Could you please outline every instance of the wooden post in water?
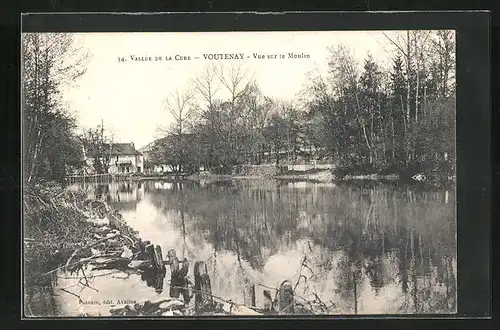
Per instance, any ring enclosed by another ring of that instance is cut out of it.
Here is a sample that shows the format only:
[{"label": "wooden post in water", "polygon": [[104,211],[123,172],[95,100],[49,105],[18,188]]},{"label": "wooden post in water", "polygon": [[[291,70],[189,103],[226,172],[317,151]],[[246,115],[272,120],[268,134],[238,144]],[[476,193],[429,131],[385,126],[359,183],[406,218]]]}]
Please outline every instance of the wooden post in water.
[{"label": "wooden post in water", "polygon": [[196,291],[195,292],[195,310],[198,312],[208,311],[213,305],[213,301],[211,288],[210,277],[209,277],[206,264],[202,261],[197,261],[194,266],[194,277],[195,283],[194,287]]},{"label": "wooden post in water", "polygon": [[187,285],[188,281],[187,280],[187,276],[189,268],[189,261],[185,258],[184,258],[181,269],[180,269],[178,274],[180,286],[185,287],[185,289],[181,289],[181,290],[183,297],[185,303],[189,303],[190,299],[191,299]]},{"label": "wooden post in water", "polygon": [[179,261],[177,257],[176,256],[176,251],[173,249],[172,249],[168,251],[167,255],[170,263],[170,267],[172,275],[173,276],[177,276],[177,275],[179,271]]},{"label": "wooden post in water", "polygon": [[264,299],[264,311],[267,312],[272,312],[273,310],[273,300],[271,296],[271,294],[269,290],[265,290],[263,291]]},{"label": "wooden post in water", "polygon": [[287,280],[285,280],[281,285],[279,289],[278,299],[279,313],[280,314],[288,314],[293,313],[294,309],[293,302],[294,304],[294,299],[293,288],[292,284]]},{"label": "wooden post in water", "polygon": [[178,298],[179,297],[181,292],[181,288],[179,287],[183,286],[183,282],[179,275],[179,261],[177,257],[176,258],[176,253],[174,249],[170,249],[167,254],[169,258],[171,274],[170,287],[170,296],[174,298]]},{"label": "wooden post in water", "polygon": [[179,275],[182,277],[186,277],[188,273],[189,267],[189,261],[185,258],[184,258],[181,269],[180,268]]},{"label": "wooden post in water", "polygon": [[166,274],[161,249],[159,246],[155,246],[148,241],[145,241],[140,243],[139,247],[141,251],[140,253],[141,257],[146,257],[148,260],[148,266],[142,268],[143,272],[141,278],[146,281],[148,286],[154,287],[156,292],[160,294],[163,290],[163,286],[164,280]]},{"label": "wooden post in water", "polygon": [[145,253],[147,254],[148,258],[152,265],[155,265],[155,257],[154,246],[151,244],[149,244],[145,246]]},{"label": "wooden post in water", "polygon": [[256,301],[255,290],[255,286],[253,283],[251,286],[251,305],[252,307],[256,307]]},{"label": "wooden post in water", "polygon": [[155,265],[158,270],[165,271],[165,267],[162,254],[161,247],[157,245],[156,245],[154,249],[154,255]]},{"label": "wooden post in water", "polygon": [[243,289],[244,290],[243,295],[244,293],[244,303],[246,306],[250,306],[255,307],[256,303],[255,302],[255,285],[252,283],[246,283]]}]

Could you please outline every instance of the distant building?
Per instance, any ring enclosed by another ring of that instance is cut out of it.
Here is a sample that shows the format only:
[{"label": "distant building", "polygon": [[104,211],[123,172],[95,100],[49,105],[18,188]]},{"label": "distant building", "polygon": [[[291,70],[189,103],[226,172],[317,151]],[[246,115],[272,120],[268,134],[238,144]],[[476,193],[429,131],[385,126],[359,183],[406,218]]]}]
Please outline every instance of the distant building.
[{"label": "distant building", "polygon": [[[111,150],[109,153],[110,157],[109,164],[108,173],[115,174],[138,173],[142,173],[144,170],[144,158],[143,154],[135,149],[134,143],[116,143],[111,145]],[[105,145],[105,150],[109,150],[109,145]]]},{"label": "distant building", "polygon": [[[144,158],[141,152],[137,151],[135,148],[134,143],[115,143],[113,144],[104,144],[103,147],[104,163],[109,164],[108,173],[113,174],[124,174],[143,173],[144,169]],[[84,149],[84,156],[86,160],[84,170],[84,174],[95,174],[94,159],[87,154]],[[100,161],[103,161],[102,157]]]}]

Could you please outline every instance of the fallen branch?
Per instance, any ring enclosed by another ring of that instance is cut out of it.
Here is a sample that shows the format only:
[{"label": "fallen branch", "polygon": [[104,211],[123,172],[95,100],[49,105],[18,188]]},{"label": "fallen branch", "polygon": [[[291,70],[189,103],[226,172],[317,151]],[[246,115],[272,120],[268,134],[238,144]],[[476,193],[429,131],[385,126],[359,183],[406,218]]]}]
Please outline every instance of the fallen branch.
[{"label": "fallen branch", "polygon": [[84,249],[86,249],[101,243],[107,240],[114,238],[120,234],[113,234],[113,235],[106,237],[103,238],[86,245],[86,246],[76,249],[67,261],[64,267],[65,268],[67,268],[71,261],[76,255],[76,254]]},{"label": "fallen branch", "polygon": [[307,277],[305,275],[301,274],[300,275],[298,278],[293,290],[294,290],[295,293],[297,287],[300,282],[300,279],[303,277],[307,283]]},{"label": "fallen branch", "polygon": [[80,303],[84,302],[83,301],[80,296],[76,294],[64,289],[65,288],[60,288],[60,290],[67,293],[77,297],[78,298]]},{"label": "fallen branch", "polygon": [[121,233],[118,234],[118,235],[123,237],[129,240],[132,244],[133,245],[136,243],[128,236]]},{"label": "fallen branch", "polygon": [[[103,274],[95,275],[90,276],[93,278],[98,277],[108,276],[114,274],[122,272],[120,270],[116,270],[114,271],[108,272]],[[58,278],[69,279],[81,279],[81,277],[79,276],[58,276]]]},{"label": "fallen branch", "polygon": [[[83,278],[80,278],[79,283],[83,286],[80,292],[83,291],[84,288],[87,287],[97,292],[99,292],[98,290],[90,286],[87,278],[84,271],[83,267],[80,264],[80,268],[82,272],[83,276]],[[85,279],[85,283],[82,283],[82,280]]]},{"label": "fallen branch", "polygon": [[317,300],[321,307],[325,308],[328,312],[329,309],[327,305],[321,300],[315,291],[312,292],[315,297],[316,301]]},{"label": "fallen branch", "polygon": [[89,261],[95,258],[100,257],[102,256],[98,255],[97,256],[93,256],[85,258],[83,258],[69,265],[63,265],[52,270],[41,275],[42,276],[46,276],[55,272],[62,269],[67,268],[70,266],[74,266],[84,262]]}]

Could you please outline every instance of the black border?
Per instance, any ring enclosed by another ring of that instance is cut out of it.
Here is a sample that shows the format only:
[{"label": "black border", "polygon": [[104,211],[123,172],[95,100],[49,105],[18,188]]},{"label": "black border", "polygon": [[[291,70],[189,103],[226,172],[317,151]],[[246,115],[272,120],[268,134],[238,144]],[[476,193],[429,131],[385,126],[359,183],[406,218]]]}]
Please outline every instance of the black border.
[{"label": "black border", "polygon": [[[225,13],[184,14],[178,13],[167,15],[105,15],[101,14],[71,15],[27,15],[23,17],[23,31],[179,31],[216,31],[313,30],[352,29],[428,29],[451,28],[457,30],[457,147],[458,161],[457,166],[459,275],[459,314],[465,313],[472,317],[486,317],[491,314],[490,238],[491,174],[491,142],[490,119],[489,32],[490,14],[486,12],[467,13],[463,12],[410,12],[388,13],[347,12],[343,13],[292,13],[272,15],[241,13],[237,14]],[[17,76],[10,84],[19,83],[19,62],[16,58],[17,69],[9,65],[6,72],[10,78]],[[17,86],[16,92],[6,94],[8,105],[18,104],[19,91]],[[18,113],[10,112],[9,125],[18,126]],[[9,178],[15,185],[15,191],[19,192],[19,178],[14,171]],[[10,154],[19,154],[19,144],[8,143]],[[9,256],[17,263],[14,256]],[[12,141],[11,135],[7,141]]]}]

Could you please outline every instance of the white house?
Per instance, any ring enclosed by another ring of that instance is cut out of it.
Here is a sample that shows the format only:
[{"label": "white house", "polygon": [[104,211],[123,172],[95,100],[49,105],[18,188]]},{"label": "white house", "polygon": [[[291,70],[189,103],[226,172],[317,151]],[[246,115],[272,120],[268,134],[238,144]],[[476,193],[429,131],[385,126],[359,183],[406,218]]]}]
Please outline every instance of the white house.
[{"label": "white house", "polygon": [[[109,166],[108,172],[112,174],[138,173],[142,173],[144,170],[144,158],[142,154],[135,149],[134,143],[116,143],[112,145],[111,150],[109,154],[110,155]],[[109,151],[109,145],[105,148]]]}]

